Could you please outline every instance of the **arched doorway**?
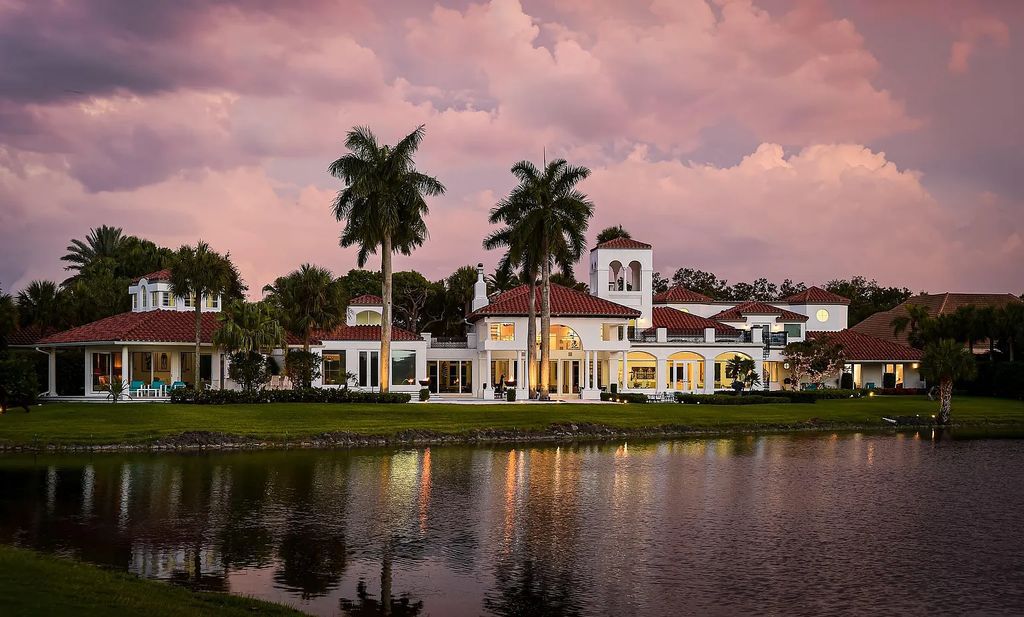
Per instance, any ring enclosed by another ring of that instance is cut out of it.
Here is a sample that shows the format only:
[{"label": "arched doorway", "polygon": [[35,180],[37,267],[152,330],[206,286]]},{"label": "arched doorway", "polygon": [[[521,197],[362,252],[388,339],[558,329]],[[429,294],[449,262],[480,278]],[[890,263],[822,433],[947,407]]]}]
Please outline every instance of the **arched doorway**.
[{"label": "arched doorway", "polygon": [[634,390],[657,390],[657,359],[650,353],[638,351],[632,351],[627,354],[625,366],[622,370],[624,388]]},{"label": "arched doorway", "polygon": [[[578,395],[583,385],[583,363],[584,359],[582,339],[572,327],[557,323],[551,325],[549,340],[550,350],[549,373],[549,393],[553,395]],[[540,385],[540,360],[538,356],[534,383]],[[541,338],[541,333],[537,333],[538,348]]]},{"label": "arched doorway", "polygon": [[727,352],[717,355],[715,359],[714,385],[715,389],[730,389],[733,379],[727,375],[727,363],[735,357],[747,360],[752,360],[751,356],[741,352]]},{"label": "arched doorway", "polygon": [[701,355],[691,352],[678,352],[670,356],[666,362],[667,389],[685,392],[698,392],[703,391],[705,382],[705,366],[704,359]]}]

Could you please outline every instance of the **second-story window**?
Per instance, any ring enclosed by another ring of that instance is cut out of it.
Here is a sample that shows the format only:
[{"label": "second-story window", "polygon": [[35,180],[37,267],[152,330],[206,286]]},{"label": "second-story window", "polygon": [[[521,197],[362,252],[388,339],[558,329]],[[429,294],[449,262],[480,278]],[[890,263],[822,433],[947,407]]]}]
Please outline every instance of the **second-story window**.
[{"label": "second-story window", "polygon": [[139,301],[138,300],[138,295],[136,294],[132,294],[132,306],[133,310],[138,308]]},{"label": "second-story window", "polygon": [[160,293],[154,290],[151,294],[151,306],[156,307],[160,306],[159,296],[160,298]]},{"label": "second-story window", "polygon": [[207,295],[205,298],[205,302],[206,308],[218,308],[218,302],[219,296]]},{"label": "second-story window", "polygon": [[172,293],[167,292],[163,292],[161,297],[163,307],[175,307],[175,299]]},{"label": "second-story window", "polygon": [[183,306],[189,308],[193,308],[195,305],[195,294],[191,294],[183,297]]},{"label": "second-story window", "polygon": [[491,323],[489,327],[490,329],[490,339],[500,341],[511,341],[515,340],[515,323]]},{"label": "second-story window", "polygon": [[144,286],[142,289],[141,297],[142,295],[142,307],[145,308],[147,307],[147,299],[148,295],[146,290]]}]

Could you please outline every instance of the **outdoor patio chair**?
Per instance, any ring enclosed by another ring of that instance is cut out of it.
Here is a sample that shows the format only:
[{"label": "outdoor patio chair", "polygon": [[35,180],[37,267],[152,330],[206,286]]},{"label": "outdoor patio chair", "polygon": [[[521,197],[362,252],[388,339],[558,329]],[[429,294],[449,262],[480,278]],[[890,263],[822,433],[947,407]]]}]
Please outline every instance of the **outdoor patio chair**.
[{"label": "outdoor patio chair", "polygon": [[166,385],[162,380],[158,379],[154,379],[150,387],[153,390],[157,393],[161,393],[166,386]]},{"label": "outdoor patio chair", "polygon": [[187,386],[184,382],[180,381],[175,381],[170,385],[169,390],[173,390],[186,388]]},{"label": "outdoor patio chair", "polygon": [[132,395],[138,394],[140,391],[146,388],[146,384],[140,380],[133,380],[130,385],[129,390],[129,394]]}]

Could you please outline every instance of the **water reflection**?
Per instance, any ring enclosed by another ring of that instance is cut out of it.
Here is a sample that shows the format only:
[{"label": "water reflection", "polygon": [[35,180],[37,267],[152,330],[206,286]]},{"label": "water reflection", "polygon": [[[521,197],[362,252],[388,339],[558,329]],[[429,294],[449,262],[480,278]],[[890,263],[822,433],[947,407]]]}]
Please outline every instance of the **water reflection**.
[{"label": "water reflection", "polygon": [[[0,540],[60,553],[195,588],[256,595],[322,615],[545,615],[733,613],[841,614],[855,612],[1012,612],[1024,608],[1024,542],[1013,532],[1024,501],[1019,474],[1024,465],[1020,441],[956,441],[928,432],[880,436],[833,434],[515,448],[432,448],[400,451],[292,452],[174,455],[103,455],[0,458]],[[934,581],[944,581],[943,594],[933,593]],[[949,540],[935,543],[936,528]]]}]

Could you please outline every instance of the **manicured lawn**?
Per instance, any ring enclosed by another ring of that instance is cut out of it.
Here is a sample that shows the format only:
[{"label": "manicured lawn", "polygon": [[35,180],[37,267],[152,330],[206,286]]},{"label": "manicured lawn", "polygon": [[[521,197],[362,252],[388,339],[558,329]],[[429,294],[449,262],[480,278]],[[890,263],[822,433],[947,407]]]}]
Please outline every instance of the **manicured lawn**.
[{"label": "manicured lawn", "polygon": [[[0,417],[0,442],[23,444],[102,444],[142,442],[190,431],[206,431],[273,440],[292,440],[327,432],[346,432],[367,435],[388,435],[407,430],[425,430],[457,434],[479,429],[541,430],[554,423],[590,423],[626,429],[684,426],[699,429],[719,429],[786,426],[813,420],[855,426],[883,426],[882,415],[934,414],[938,403],[916,396],[879,397],[821,401],[814,404],[775,404],[740,406],[657,404],[517,404],[465,405],[437,403],[421,404],[278,404],[207,406],[155,404],[56,403],[33,408],[30,414],[15,409]],[[1024,426],[1024,402],[989,398],[956,397],[953,404],[954,422],[965,425],[998,424]]]},{"label": "manicured lawn", "polygon": [[297,616],[302,614],[289,608],[252,599],[213,593],[196,593],[164,583],[143,580],[127,574],[110,571],[79,562],[44,555],[7,546],[0,546],[0,613],[7,617],[44,615],[49,616],[99,617],[114,615],[144,615],[151,617],[189,615],[246,616],[256,615],[273,616]]}]

